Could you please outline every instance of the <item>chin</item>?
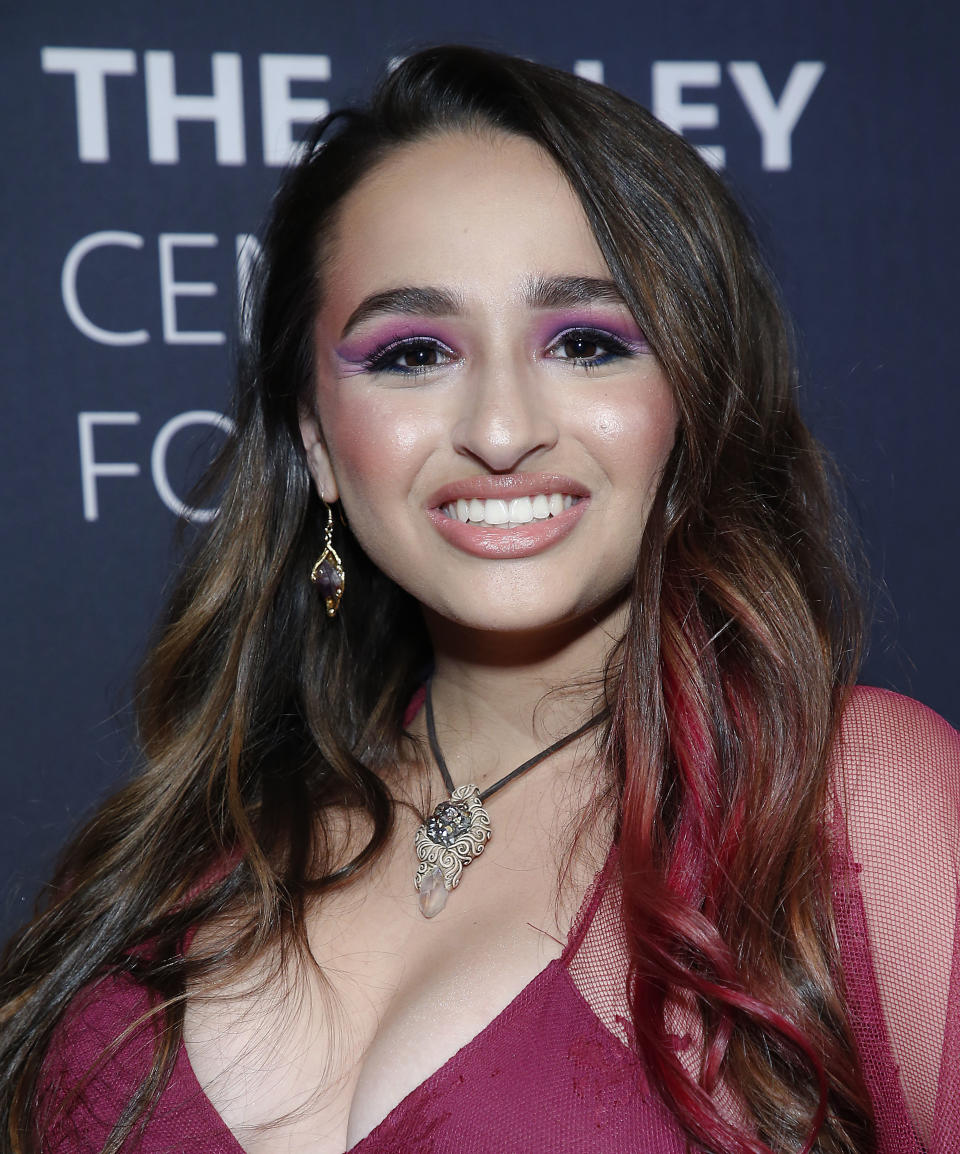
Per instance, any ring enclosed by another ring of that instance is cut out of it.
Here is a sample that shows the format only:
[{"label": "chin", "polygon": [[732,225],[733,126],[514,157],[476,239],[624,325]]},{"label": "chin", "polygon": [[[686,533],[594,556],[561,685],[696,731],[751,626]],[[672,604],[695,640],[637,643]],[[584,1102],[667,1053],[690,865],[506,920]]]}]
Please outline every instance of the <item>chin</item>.
[{"label": "chin", "polygon": [[457,628],[506,639],[511,636],[532,638],[539,635],[547,639],[552,633],[564,637],[593,628],[623,601],[620,597],[598,603],[592,600],[587,604],[545,604],[542,598],[528,604],[514,600],[512,604],[507,605],[502,597],[481,605],[460,605],[455,609],[448,606],[426,609],[427,613]]},{"label": "chin", "polygon": [[545,613],[541,610],[536,612],[525,612],[520,610],[511,612],[496,611],[480,612],[475,614],[459,613],[450,621],[462,627],[493,634],[526,634],[546,632],[568,623],[573,619],[571,615],[556,615]]}]

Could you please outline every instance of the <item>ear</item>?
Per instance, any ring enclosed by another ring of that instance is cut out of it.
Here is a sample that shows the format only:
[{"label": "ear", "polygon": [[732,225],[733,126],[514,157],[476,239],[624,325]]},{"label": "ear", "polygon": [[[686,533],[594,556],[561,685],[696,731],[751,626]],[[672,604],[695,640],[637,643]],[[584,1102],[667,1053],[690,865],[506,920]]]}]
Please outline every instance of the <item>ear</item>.
[{"label": "ear", "polygon": [[339,499],[339,491],[334,475],[332,466],[316,414],[306,409],[301,409],[299,424],[306,455],[307,465],[318,494],[326,503],[333,503]]}]

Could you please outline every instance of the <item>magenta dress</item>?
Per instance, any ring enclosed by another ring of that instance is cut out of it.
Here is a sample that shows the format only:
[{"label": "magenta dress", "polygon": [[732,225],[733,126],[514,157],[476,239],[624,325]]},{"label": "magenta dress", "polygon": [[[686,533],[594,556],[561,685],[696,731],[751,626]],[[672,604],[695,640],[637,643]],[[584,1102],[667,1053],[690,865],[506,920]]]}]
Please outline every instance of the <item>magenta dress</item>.
[{"label": "magenta dress", "polygon": [[[944,720],[916,703],[879,690],[859,690],[846,713],[835,765],[838,835],[833,882],[848,1006],[880,1129],[879,1154],[956,1154],[960,1149],[960,933],[956,918],[960,853],[960,737]],[[683,1154],[687,1148],[679,1126],[652,1090],[632,1049],[625,991],[627,961],[618,926],[618,860],[615,846],[582,905],[561,957],[550,962],[491,1023],[398,1104],[349,1154],[482,1154],[502,1150]],[[89,1081],[84,1077],[105,1050],[149,1008],[148,996],[126,976],[109,976],[88,988],[73,1004],[48,1053],[36,1116],[46,1151],[57,1154],[99,1151],[117,1117],[151,1063],[152,1025],[132,1029]],[[244,1154],[204,1093],[182,1046],[169,1081],[147,1126],[123,1148],[139,1154]]]}]

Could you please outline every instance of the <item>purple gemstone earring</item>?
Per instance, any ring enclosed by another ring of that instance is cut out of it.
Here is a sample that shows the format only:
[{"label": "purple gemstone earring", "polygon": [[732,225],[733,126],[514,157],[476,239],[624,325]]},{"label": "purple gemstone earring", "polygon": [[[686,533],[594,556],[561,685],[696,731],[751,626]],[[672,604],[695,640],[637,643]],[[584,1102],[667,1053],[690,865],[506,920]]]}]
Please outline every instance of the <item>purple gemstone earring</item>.
[{"label": "purple gemstone earring", "polygon": [[325,527],[325,535],[324,550],[312,568],[310,579],[317,587],[324,599],[327,616],[331,618],[335,616],[339,608],[345,585],[345,574],[340,557],[333,547],[333,514],[330,505],[324,502],[327,512],[327,523]]}]

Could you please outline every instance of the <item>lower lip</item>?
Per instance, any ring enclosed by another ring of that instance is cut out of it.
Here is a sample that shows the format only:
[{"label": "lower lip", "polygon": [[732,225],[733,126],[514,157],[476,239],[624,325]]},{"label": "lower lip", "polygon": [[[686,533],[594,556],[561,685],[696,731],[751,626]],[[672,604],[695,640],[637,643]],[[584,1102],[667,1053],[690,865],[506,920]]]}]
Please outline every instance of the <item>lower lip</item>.
[{"label": "lower lip", "polygon": [[427,512],[435,527],[448,542],[465,553],[478,557],[500,559],[511,559],[528,557],[548,549],[568,535],[584,513],[589,502],[589,498],[582,498],[568,509],[546,520],[536,521],[510,529],[501,529],[481,527],[449,517],[439,508],[430,508]]}]

